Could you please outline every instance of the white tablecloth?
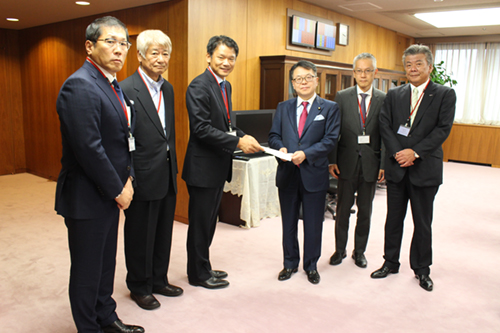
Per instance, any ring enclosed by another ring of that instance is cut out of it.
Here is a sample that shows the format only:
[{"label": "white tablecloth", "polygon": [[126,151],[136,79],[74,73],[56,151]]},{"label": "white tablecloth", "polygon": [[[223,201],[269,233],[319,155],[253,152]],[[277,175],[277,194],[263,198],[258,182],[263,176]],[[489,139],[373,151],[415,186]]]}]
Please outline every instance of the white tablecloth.
[{"label": "white tablecloth", "polygon": [[245,228],[256,227],[260,225],[260,220],[264,218],[280,216],[280,210],[277,187],[275,185],[275,180],[277,165],[276,157],[270,156],[249,159],[249,161],[233,160],[233,171],[231,183],[225,183],[224,192],[229,192],[242,197],[240,216],[241,220],[246,222]]}]

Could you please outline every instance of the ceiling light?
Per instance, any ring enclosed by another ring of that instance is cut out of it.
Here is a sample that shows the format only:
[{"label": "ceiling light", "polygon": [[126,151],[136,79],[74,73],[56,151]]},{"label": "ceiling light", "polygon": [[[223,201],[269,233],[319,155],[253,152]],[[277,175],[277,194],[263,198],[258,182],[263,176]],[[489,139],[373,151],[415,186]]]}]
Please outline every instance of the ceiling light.
[{"label": "ceiling light", "polygon": [[16,22],[20,20],[16,18],[6,18],[7,21]]},{"label": "ceiling light", "polygon": [[479,9],[455,11],[441,12],[420,13],[414,14],[414,16],[438,28],[464,27],[479,26],[499,25],[500,8],[487,8],[483,9]]},{"label": "ceiling light", "polygon": [[90,2],[84,1],[76,1],[75,3],[78,5],[85,6],[90,5]]}]

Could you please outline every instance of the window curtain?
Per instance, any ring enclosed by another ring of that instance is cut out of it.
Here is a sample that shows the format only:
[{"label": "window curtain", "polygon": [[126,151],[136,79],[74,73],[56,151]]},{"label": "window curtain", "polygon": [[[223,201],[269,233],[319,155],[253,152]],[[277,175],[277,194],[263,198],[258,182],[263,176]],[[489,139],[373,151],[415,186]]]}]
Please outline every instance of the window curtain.
[{"label": "window curtain", "polygon": [[494,125],[500,125],[500,43],[454,43],[450,44],[435,44],[435,64],[444,61],[443,67],[447,69],[447,74],[459,82],[454,88],[457,95],[457,99],[455,121],[459,123]]}]

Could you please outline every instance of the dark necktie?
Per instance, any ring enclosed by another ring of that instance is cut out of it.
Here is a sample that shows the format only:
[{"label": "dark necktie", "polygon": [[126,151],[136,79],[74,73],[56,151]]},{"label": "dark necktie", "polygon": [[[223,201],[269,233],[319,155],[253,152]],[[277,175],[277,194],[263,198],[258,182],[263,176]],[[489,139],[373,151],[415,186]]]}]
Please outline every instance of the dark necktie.
[{"label": "dark necktie", "polygon": [[115,90],[119,98],[121,103],[124,103],[124,96],[122,91],[119,85],[118,84],[117,80],[115,79],[112,83]]},{"label": "dark necktie", "polygon": [[308,114],[307,107],[309,102],[305,101],[303,103],[302,101],[303,110],[299,120],[298,130],[299,138],[301,137],[306,121]]},{"label": "dark necktie", "polygon": [[362,98],[361,103],[361,113],[362,111],[361,118],[361,128],[363,131],[364,127],[364,122],[366,122],[366,103],[365,101],[368,94],[360,93],[362,94],[360,94]]},{"label": "dark necktie", "polygon": [[221,81],[220,84],[221,90],[223,94],[225,100],[227,98],[225,86],[225,81]]}]

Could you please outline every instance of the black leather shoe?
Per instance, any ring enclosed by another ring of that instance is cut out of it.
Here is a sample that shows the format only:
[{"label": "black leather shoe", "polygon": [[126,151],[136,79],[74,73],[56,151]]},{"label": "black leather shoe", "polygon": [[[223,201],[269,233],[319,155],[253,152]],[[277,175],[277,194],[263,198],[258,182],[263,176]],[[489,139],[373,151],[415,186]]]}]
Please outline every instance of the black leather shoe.
[{"label": "black leather shoe", "polygon": [[145,331],[143,327],[132,325],[127,325],[123,323],[119,318],[118,320],[107,326],[102,328],[104,333],[144,333]]},{"label": "black leather shoe", "polygon": [[318,284],[320,281],[320,276],[317,270],[312,270],[305,273],[307,273],[308,281],[312,283],[313,284]]},{"label": "black leather shoe", "polygon": [[433,289],[433,282],[430,277],[429,275],[415,275],[415,279],[416,277],[419,281],[419,285],[424,289],[427,291],[432,291]]},{"label": "black leather shoe", "polygon": [[196,286],[200,286],[204,287],[208,289],[218,289],[227,287],[229,284],[228,280],[219,279],[212,276],[212,277],[205,281],[197,282],[190,282],[191,285]]},{"label": "black leather shoe", "polygon": [[377,279],[378,278],[383,278],[387,277],[390,274],[394,274],[398,273],[399,270],[397,269],[392,269],[388,267],[384,266],[381,267],[381,268],[375,271],[371,274],[371,278]]},{"label": "black leather shoe", "polygon": [[361,268],[366,268],[367,266],[367,261],[365,256],[363,253],[359,254],[357,254],[353,252],[352,254],[352,258],[355,262],[356,265]]},{"label": "black leather shoe", "polygon": [[179,296],[183,293],[183,289],[179,287],[169,284],[159,289],[155,289],[154,288],[153,293],[158,294],[160,294],[164,296],[171,297]]},{"label": "black leather shoe", "polygon": [[152,310],[160,307],[160,304],[158,300],[152,295],[139,295],[132,293],[130,295],[132,300],[134,300],[137,304],[140,307],[147,310]]},{"label": "black leather shoe", "polygon": [[280,281],[289,280],[292,274],[297,272],[299,270],[296,268],[292,268],[294,269],[288,268],[283,268],[279,273],[278,280]]},{"label": "black leather shoe", "polygon": [[218,270],[210,270],[211,273],[214,278],[223,279],[228,277],[228,273],[224,271]]},{"label": "black leather shoe", "polygon": [[331,256],[330,261],[330,265],[339,265],[346,256],[346,253],[344,252],[342,253],[336,252]]}]

